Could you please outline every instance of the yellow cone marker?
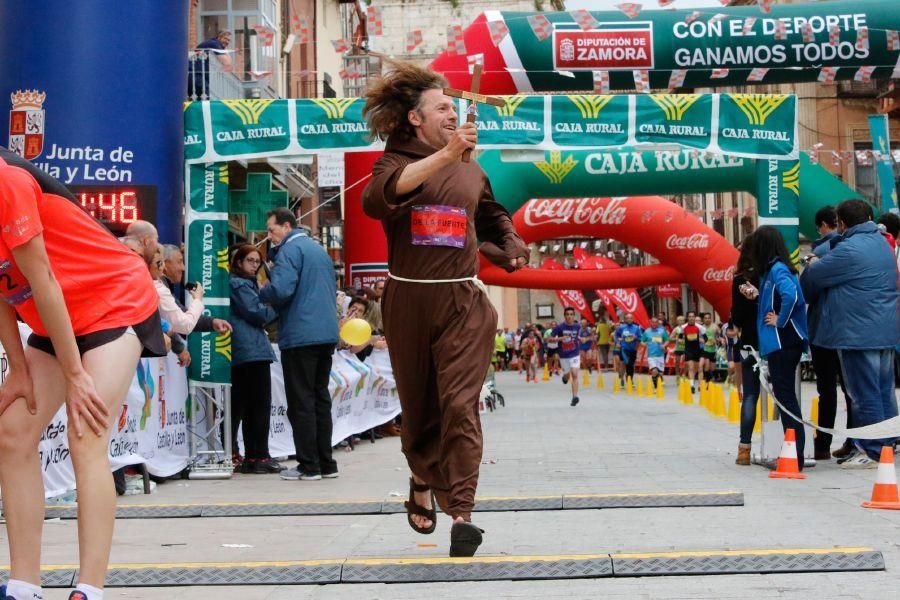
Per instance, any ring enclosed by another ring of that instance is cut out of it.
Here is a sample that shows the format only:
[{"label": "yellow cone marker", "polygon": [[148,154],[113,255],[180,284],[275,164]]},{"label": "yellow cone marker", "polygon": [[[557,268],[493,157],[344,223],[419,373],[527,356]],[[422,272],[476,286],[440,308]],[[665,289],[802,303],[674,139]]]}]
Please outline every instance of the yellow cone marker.
[{"label": "yellow cone marker", "polygon": [[545,363],[544,368],[542,379],[542,381],[549,381],[550,379],[549,371],[549,367],[548,363]]}]

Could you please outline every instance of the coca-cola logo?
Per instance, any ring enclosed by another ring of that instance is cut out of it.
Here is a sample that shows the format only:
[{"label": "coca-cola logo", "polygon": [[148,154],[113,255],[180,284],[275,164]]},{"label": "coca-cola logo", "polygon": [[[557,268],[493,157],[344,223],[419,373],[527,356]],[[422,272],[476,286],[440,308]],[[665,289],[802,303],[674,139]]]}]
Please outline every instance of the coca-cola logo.
[{"label": "coca-cola logo", "polygon": [[725,269],[719,269],[707,268],[703,275],[703,281],[708,283],[719,282],[725,282],[733,280],[734,266],[731,266]]},{"label": "coca-cola logo", "polygon": [[709,235],[704,233],[695,233],[681,237],[675,234],[670,235],[666,242],[666,248],[670,250],[683,250],[704,249],[709,247]]},{"label": "coca-cola logo", "polygon": [[568,300],[568,305],[579,311],[581,311],[586,308],[586,301],[582,293],[576,290],[564,290],[560,293]]},{"label": "coca-cola logo", "polygon": [[638,309],[639,298],[637,293],[635,292],[619,288],[612,290],[613,295],[619,300],[624,310],[630,313],[634,313]]},{"label": "coca-cola logo", "polygon": [[614,198],[591,198],[549,199],[531,200],[526,204],[524,218],[526,225],[534,227],[548,224],[603,225],[620,225],[624,223],[626,216],[625,197],[616,197]]}]

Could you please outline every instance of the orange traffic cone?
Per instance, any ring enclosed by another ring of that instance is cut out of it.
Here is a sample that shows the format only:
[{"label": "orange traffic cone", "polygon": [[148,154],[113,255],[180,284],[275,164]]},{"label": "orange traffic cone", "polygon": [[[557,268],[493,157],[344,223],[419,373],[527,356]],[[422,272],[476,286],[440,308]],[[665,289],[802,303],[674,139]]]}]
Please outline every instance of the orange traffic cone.
[{"label": "orange traffic cone", "polygon": [[781,452],[777,462],[777,469],[769,474],[769,478],[805,479],[807,475],[800,473],[798,463],[796,437],[794,429],[790,428],[785,431],[785,437]]},{"label": "orange traffic cone", "polygon": [[884,446],[882,450],[872,494],[871,501],[862,503],[863,507],[868,508],[900,510],[900,491],[894,466],[894,457],[892,447]]}]

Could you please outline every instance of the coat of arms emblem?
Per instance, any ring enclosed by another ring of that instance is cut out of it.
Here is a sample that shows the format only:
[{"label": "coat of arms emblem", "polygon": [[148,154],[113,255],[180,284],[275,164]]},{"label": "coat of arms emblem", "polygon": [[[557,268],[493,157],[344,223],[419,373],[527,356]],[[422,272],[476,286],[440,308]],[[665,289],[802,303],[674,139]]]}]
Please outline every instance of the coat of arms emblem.
[{"label": "coat of arms emblem", "polygon": [[42,106],[47,94],[36,90],[18,90],[10,95],[12,104],[9,125],[9,150],[18,154],[28,160],[39,157],[43,150],[45,113]]}]

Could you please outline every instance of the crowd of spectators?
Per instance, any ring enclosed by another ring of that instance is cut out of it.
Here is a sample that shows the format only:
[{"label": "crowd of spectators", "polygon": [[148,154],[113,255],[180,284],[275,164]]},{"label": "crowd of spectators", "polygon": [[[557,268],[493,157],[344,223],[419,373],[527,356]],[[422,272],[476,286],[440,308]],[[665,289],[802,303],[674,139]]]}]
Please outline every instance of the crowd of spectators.
[{"label": "crowd of spectators", "polygon": [[[338,477],[338,466],[332,454],[331,398],[328,388],[334,350],[349,350],[363,360],[376,348],[386,348],[382,332],[380,301],[385,285],[381,280],[371,289],[337,291],[332,261],[322,247],[299,225],[292,211],[277,208],[268,215],[268,256],[258,245],[246,244],[230,249],[230,288],[231,315],[228,321],[207,315],[203,286],[185,280],[184,248],[160,244],[155,226],[145,221],[132,222],[121,242],[143,258],[157,289],[167,348],[176,355],[181,366],[188,367],[192,359],[185,339],[194,332],[232,332],[232,356],[231,431],[221,433],[230,436],[235,471],[250,474],[279,473],[282,479],[307,481]],[[284,375],[288,419],[293,429],[297,466],[288,470],[270,455],[268,447],[271,409],[271,367],[278,359]],[[369,342],[352,348],[338,338],[338,327],[351,318],[363,318],[370,323],[373,333]],[[372,439],[399,435],[399,419],[344,441],[339,446],[349,449],[364,435]],[[238,453],[238,430],[243,436],[244,455]],[[277,339],[280,359],[273,350],[272,339]]]}]

